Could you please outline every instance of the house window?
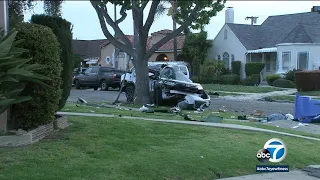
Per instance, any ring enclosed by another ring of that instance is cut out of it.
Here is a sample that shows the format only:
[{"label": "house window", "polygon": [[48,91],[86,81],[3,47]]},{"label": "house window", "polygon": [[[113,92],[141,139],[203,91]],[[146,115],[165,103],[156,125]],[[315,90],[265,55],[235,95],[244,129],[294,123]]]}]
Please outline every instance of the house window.
[{"label": "house window", "polygon": [[235,58],[233,54],[231,56],[231,62],[235,61]]},{"label": "house window", "polygon": [[282,52],[282,69],[284,70],[288,70],[290,69],[291,59],[291,52]]},{"label": "house window", "polygon": [[225,29],[224,32],[224,38],[226,41],[227,37],[227,29]]},{"label": "house window", "polygon": [[225,64],[225,68],[227,68],[228,70],[229,66],[229,55],[226,51],[223,55],[223,60]]},{"label": "house window", "polygon": [[221,56],[219,54],[217,57],[218,60],[221,60]]},{"label": "house window", "polygon": [[308,52],[298,52],[297,65],[297,69],[304,70],[308,70],[309,54]]}]

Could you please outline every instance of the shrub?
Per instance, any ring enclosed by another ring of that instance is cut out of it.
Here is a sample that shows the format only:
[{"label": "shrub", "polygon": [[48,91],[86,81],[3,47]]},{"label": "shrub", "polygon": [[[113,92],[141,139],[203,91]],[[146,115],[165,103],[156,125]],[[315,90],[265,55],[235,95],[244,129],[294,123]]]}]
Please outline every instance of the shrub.
[{"label": "shrub", "polygon": [[266,80],[268,84],[268,85],[272,86],[274,81],[281,78],[282,77],[278,74],[271,74],[266,76]]},{"label": "shrub", "polygon": [[300,72],[302,70],[298,70],[294,69],[295,70],[290,70],[285,73],[284,75],[284,79],[289,80],[295,83],[296,81],[295,74],[296,72]]},{"label": "shrub", "polygon": [[221,75],[223,73],[224,69],[224,63],[223,61],[213,60],[207,60],[201,65],[201,69],[200,76],[203,78],[211,77]]},{"label": "shrub", "polygon": [[236,85],[239,84],[240,80],[240,76],[235,74],[230,74],[228,75],[222,75],[221,78],[222,84]]},{"label": "shrub", "polygon": [[42,86],[34,83],[27,83],[26,88],[20,94],[24,96],[31,96],[32,100],[18,104],[12,106],[11,118],[15,122],[16,126],[15,128],[21,128],[27,130],[45,124],[54,120],[55,113],[58,109],[58,105],[61,94],[60,86],[61,84],[61,80],[60,76],[61,72],[60,51],[59,44],[56,37],[50,28],[40,25],[26,23],[22,23],[16,26],[19,33],[17,35],[17,39],[23,39],[26,41],[17,47],[29,49],[29,52],[24,54],[24,58],[32,58],[31,63],[41,63],[49,67],[45,69],[38,70],[35,72],[48,77],[51,79],[44,82],[52,88]]},{"label": "shrub", "polygon": [[253,63],[246,63],[245,66],[245,72],[247,77],[252,75],[255,74],[260,74],[260,73],[263,69],[265,65],[264,63],[255,63],[251,62]]},{"label": "shrub", "polygon": [[62,50],[60,56],[61,63],[63,64],[63,69],[61,75],[62,82],[61,83],[62,94],[59,103],[59,109],[63,108],[66,102],[68,97],[69,97],[72,86],[72,75],[74,64],[73,54],[72,47],[72,40],[71,23],[59,17],[55,17],[43,15],[33,15],[30,22],[46,26],[51,28],[56,36],[60,45],[60,47]]},{"label": "shrub", "polygon": [[312,71],[303,71],[297,72],[295,73],[296,77],[296,86],[298,91],[316,91],[320,90],[320,70],[316,70]]},{"label": "shrub", "polygon": [[5,37],[1,37],[0,44],[1,63],[0,64],[0,72],[2,72],[0,75],[0,114],[12,105],[30,100],[32,98],[29,96],[19,96],[20,92],[25,88],[26,82],[37,82],[43,85],[42,80],[49,80],[49,78],[33,72],[35,69],[42,69],[46,67],[38,64],[27,64],[31,59],[20,58],[24,52],[27,52],[27,50],[15,47],[16,45],[14,41],[18,32],[13,28]]},{"label": "shrub", "polygon": [[278,79],[273,82],[273,86],[277,87],[286,88],[295,88],[295,85],[292,81],[284,79]]},{"label": "shrub", "polygon": [[260,84],[260,74],[254,74],[241,81],[241,84],[247,86],[256,86]]},{"label": "shrub", "polygon": [[240,76],[241,62],[242,61],[233,61],[231,65],[232,67],[232,74],[235,74]]}]

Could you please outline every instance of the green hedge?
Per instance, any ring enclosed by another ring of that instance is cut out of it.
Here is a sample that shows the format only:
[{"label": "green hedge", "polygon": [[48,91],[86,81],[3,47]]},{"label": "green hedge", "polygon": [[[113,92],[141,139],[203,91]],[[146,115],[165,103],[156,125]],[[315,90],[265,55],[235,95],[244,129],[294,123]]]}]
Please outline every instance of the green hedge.
[{"label": "green hedge", "polygon": [[222,84],[235,85],[239,84],[240,82],[240,76],[235,74],[230,74],[226,75],[222,75],[221,77],[221,80]]},{"label": "green hedge", "polygon": [[27,23],[21,23],[16,26],[18,33],[16,38],[17,40],[24,39],[24,43],[19,44],[18,47],[27,49],[30,51],[24,54],[23,57],[32,59],[29,63],[37,63],[47,65],[48,68],[40,70],[36,70],[37,73],[48,77],[52,80],[43,81],[52,88],[50,88],[34,83],[27,83],[26,88],[22,91],[20,95],[25,96],[31,96],[32,100],[18,104],[12,106],[11,113],[11,119],[14,123],[16,128],[20,128],[28,130],[47,123],[55,119],[55,113],[58,109],[59,100],[61,96],[61,89],[60,91],[61,79],[60,77],[61,73],[60,50],[59,43],[56,37],[50,28],[39,25]]},{"label": "green hedge", "polygon": [[55,17],[43,15],[33,15],[31,18],[31,22],[37,24],[43,25],[51,28],[59,41],[60,47],[62,49],[60,57],[61,62],[63,65],[63,69],[61,75],[62,82],[61,84],[62,94],[61,98],[59,102],[59,109],[63,108],[66,102],[68,97],[69,97],[72,86],[72,75],[74,64],[73,54],[72,47],[72,40],[71,23],[66,20],[59,17]]},{"label": "green hedge", "polygon": [[295,83],[296,81],[295,74],[296,72],[300,72],[302,70],[297,70],[293,69],[295,70],[290,70],[285,73],[284,75],[284,79],[289,80]]},{"label": "green hedge", "polygon": [[278,79],[273,82],[273,86],[283,88],[295,88],[295,85],[292,81],[284,79]]},{"label": "green hedge", "polygon": [[281,78],[282,77],[278,74],[271,74],[266,76],[266,80],[268,84],[268,85],[272,86],[274,81]]},{"label": "green hedge", "polygon": [[297,72],[295,73],[296,83],[296,87],[298,91],[319,91],[320,89],[320,70],[316,70],[312,71],[303,71]]},{"label": "green hedge", "polygon": [[241,81],[241,85],[250,86],[258,86],[260,83],[260,74],[254,74]]},{"label": "green hedge", "polygon": [[232,69],[232,74],[235,74],[240,76],[241,65],[241,61],[234,61],[231,63]]},{"label": "green hedge", "polygon": [[263,69],[265,65],[264,63],[257,63],[251,62],[253,63],[246,63],[245,65],[245,69],[246,77],[248,77],[254,74],[260,74],[260,73]]}]

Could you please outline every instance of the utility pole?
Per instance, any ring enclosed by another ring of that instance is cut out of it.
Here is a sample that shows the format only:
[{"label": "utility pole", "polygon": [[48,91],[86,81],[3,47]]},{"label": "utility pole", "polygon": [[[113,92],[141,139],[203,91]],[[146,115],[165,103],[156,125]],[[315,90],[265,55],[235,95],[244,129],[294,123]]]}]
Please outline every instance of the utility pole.
[{"label": "utility pole", "polygon": [[[117,47],[115,47],[115,52],[114,57],[115,55],[114,60],[114,65],[113,63],[114,68],[116,68],[117,70],[117,66],[115,66],[119,64],[118,59],[119,61],[118,57],[119,51]],[[116,7],[116,3],[114,3],[114,22],[116,22],[117,18],[117,10],[116,12],[117,8]],[[117,37],[117,35],[115,31],[114,36],[116,39]]]},{"label": "utility pole", "polygon": [[251,21],[251,25],[252,25],[256,24],[257,20],[258,17],[250,16],[252,17],[250,17],[249,16],[245,18],[245,20],[249,20],[250,18]]},{"label": "utility pole", "polygon": [[[176,29],[176,21],[174,17],[176,13],[176,9],[175,0],[172,0],[171,2],[172,6],[173,14],[172,12],[173,27],[173,31],[177,30]],[[174,48],[174,61],[177,61],[177,40],[176,35],[173,40]]]},{"label": "utility pole", "polygon": [[[4,0],[0,1],[0,27],[3,28],[4,31],[4,35],[7,35],[9,28],[8,8],[8,0]],[[8,119],[10,116],[10,108],[9,108],[3,112],[0,112],[0,129],[5,131],[6,133],[7,129],[7,125]]]}]

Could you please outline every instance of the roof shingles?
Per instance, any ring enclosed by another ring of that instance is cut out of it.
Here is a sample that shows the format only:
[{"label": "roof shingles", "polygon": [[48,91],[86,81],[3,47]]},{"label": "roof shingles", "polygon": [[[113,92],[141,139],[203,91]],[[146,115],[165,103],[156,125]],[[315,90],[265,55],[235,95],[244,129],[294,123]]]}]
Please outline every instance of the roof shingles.
[{"label": "roof shingles", "polygon": [[245,47],[249,50],[261,49],[262,48],[274,47],[278,44],[283,43],[320,43],[320,34],[319,30],[320,24],[320,16],[318,12],[308,12],[304,13],[291,14],[275,16],[270,16],[260,25],[229,24],[227,24],[234,33]]}]

